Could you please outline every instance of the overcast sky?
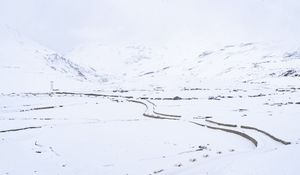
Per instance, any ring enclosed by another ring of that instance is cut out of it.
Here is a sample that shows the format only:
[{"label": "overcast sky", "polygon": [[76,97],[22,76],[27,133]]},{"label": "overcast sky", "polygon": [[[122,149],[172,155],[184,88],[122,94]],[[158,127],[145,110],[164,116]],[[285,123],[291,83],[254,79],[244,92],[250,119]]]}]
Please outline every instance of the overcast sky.
[{"label": "overcast sky", "polygon": [[93,41],[98,41],[104,43],[124,43],[128,42],[160,44],[181,43],[187,44],[201,42],[216,42],[227,43],[238,41],[285,40],[300,40],[300,1],[296,0],[0,0],[0,18],[1,24],[8,25],[16,29],[25,35],[33,39],[50,48],[62,53],[66,53],[81,43]]}]

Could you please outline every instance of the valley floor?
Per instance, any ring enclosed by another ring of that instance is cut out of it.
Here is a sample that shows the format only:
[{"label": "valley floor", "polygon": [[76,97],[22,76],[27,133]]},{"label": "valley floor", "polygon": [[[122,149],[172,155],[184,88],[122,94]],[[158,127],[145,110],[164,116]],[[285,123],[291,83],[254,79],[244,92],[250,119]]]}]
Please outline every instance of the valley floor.
[{"label": "valley floor", "polygon": [[297,174],[299,170],[298,163],[300,159],[300,129],[299,125],[300,101],[300,86],[265,88],[258,88],[186,88],[176,91],[116,91],[70,92],[36,93],[16,93],[0,95],[0,175],[35,174],[131,174],[255,174]]}]

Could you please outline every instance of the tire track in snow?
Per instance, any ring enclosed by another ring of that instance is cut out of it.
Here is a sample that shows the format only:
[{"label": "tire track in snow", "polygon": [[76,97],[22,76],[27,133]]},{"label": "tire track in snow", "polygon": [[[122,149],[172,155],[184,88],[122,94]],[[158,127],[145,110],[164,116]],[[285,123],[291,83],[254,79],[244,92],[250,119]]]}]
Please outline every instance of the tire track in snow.
[{"label": "tire track in snow", "polygon": [[[153,103],[149,101],[130,100],[126,100],[129,102],[131,102],[141,104],[145,106],[146,108],[145,113],[144,111],[143,116],[156,119],[174,120],[179,120],[181,116],[176,115],[166,114],[159,113],[155,111],[155,106],[157,106]],[[148,107],[150,106],[152,105],[152,107]]]},{"label": "tire track in snow", "polygon": [[[256,137],[250,136],[247,132],[245,133],[238,130],[237,131],[238,128],[252,130],[256,131],[271,139],[276,142],[278,142],[284,145],[292,144],[290,143],[292,142],[285,141],[274,136],[267,132],[257,128],[249,126],[243,126],[242,124],[239,128],[237,124],[233,124],[223,123],[211,120],[206,119],[205,122],[209,123],[220,126],[216,127],[205,124],[198,123],[193,121],[187,121],[189,122],[208,129],[219,130],[228,133],[234,134],[246,139],[252,143],[256,147],[257,147],[259,143]],[[143,101],[135,100],[128,100],[129,102],[133,102],[137,103],[142,104],[146,107],[146,111],[142,114],[146,117],[157,119],[178,120],[182,117],[179,115],[168,114],[160,113],[155,111],[156,104],[148,100]],[[235,128],[237,129],[229,129],[225,127]],[[153,107],[148,107],[151,106]]]},{"label": "tire track in snow", "polygon": [[242,132],[230,129],[223,128],[219,127],[215,127],[207,125],[201,124],[196,122],[190,121],[190,123],[196,124],[196,125],[208,128],[209,129],[219,130],[224,132],[234,134],[246,139],[256,146],[257,148],[258,143],[257,140],[247,134],[246,134]]},{"label": "tire track in snow", "polygon": [[253,130],[259,133],[261,133],[268,137],[274,141],[278,142],[284,145],[288,145],[292,143],[281,139],[280,139],[265,131],[251,126],[247,126],[241,125],[239,128],[238,125],[234,124],[230,124],[218,122],[210,120],[204,120],[207,122],[221,126],[230,127],[232,127],[244,129]]},{"label": "tire track in snow", "polygon": [[42,128],[42,126],[39,126],[35,127],[30,127],[20,128],[14,129],[4,130],[0,131],[0,133],[13,132],[25,130],[34,129]]},{"label": "tire track in snow", "polygon": [[[175,120],[180,120],[178,119],[182,116],[177,115],[165,114],[162,115],[164,116],[158,115],[162,113],[155,112],[155,107],[156,105],[152,102],[144,102],[137,100],[129,100],[127,101],[132,102],[144,105],[146,108],[145,112],[143,114],[144,116],[156,119],[160,119]],[[244,133],[234,130],[232,130],[224,128],[210,126],[191,121],[187,121],[189,122],[208,129],[219,130],[228,133],[237,135],[243,138],[248,140],[257,147],[257,141],[252,137]],[[152,108],[148,106],[152,104]],[[157,115],[154,115],[155,114]]]}]

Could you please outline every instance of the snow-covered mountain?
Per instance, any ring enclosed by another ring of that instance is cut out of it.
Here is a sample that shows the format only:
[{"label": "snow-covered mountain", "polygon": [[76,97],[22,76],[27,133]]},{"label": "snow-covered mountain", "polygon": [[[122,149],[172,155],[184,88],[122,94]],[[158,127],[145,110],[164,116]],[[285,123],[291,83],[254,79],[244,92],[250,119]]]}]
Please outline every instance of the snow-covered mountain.
[{"label": "snow-covered mountain", "polygon": [[157,48],[138,45],[120,46],[93,44],[84,45],[72,51],[68,56],[76,62],[93,68],[102,74],[111,74],[116,78],[111,80],[116,82],[116,86],[125,87],[169,87],[176,87],[197,86],[201,81],[213,82],[228,81],[233,82],[270,81],[278,78],[297,77],[300,75],[300,45],[273,44],[265,43],[254,43],[248,42],[231,45],[227,45],[221,48],[203,49],[201,48],[188,50],[187,47],[183,48],[182,47],[174,48],[163,47]]},{"label": "snow-covered mountain", "polygon": [[295,44],[252,42],[246,42],[235,44],[226,45],[221,47],[212,47],[205,49],[200,42],[198,47],[194,44],[189,45],[155,46],[151,45],[131,44],[124,45],[118,44],[108,44],[90,43],[81,45],[69,53],[65,57],[30,40],[22,36],[12,29],[8,27],[0,26],[0,33],[1,37],[0,46],[0,55],[1,61],[0,65],[1,81],[6,86],[1,86],[0,92],[27,91],[44,91],[50,89],[50,82],[54,81],[54,88],[59,89],[77,89],[81,87],[90,89],[121,88],[128,88],[151,89],[159,87],[170,88],[196,87],[202,82],[209,84],[229,82],[276,82],[277,79],[298,79],[300,74],[300,45]]},{"label": "snow-covered mountain", "polygon": [[50,90],[50,81],[54,81],[54,88],[75,88],[82,82],[94,82],[99,83],[107,81],[104,76],[100,77],[93,69],[86,68],[74,63],[66,58],[53,51],[42,46],[22,36],[16,31],[8,27],[0,26],[0,38],[1,36],[0,45],[0,78],[2,86],[0,88],[1,93],[2,92],[31,91],[36,90],[41,91]]}]

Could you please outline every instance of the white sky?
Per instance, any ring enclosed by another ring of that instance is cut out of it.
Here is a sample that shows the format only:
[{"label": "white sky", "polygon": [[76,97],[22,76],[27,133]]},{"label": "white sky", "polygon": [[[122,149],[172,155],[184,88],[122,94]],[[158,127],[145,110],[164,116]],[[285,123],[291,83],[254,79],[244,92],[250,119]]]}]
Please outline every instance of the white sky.
[{"label": "white sky", "polygon": [[8,25],[18,30],[25,35],[58,52],[65,53],[83,42],[98,41],[104,43],[124,43],[128,42],[160,44],[180,43],[187,44],[195,44],[199,42],[222,43],[227,43],[239,41],[284,40],[300,40],[300,1],[296,0],[0,0],[0,18],[1,24]]}]

